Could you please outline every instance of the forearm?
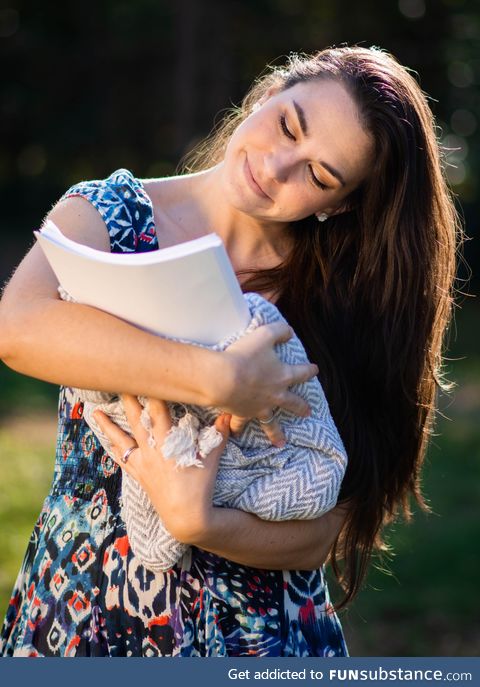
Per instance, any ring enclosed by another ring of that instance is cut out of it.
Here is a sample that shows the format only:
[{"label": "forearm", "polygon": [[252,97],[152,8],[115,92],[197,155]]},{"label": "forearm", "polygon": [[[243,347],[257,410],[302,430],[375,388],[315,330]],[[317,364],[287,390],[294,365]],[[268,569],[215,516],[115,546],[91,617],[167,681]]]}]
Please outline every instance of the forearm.
[{"label": "forearm", "polygon": [[209,350],[177,343],[154,336],[94,308],[46,297],[42,301],[36,300],[31,305],[25,304],[16,318],[14,340],[3,355],[5,363],[19,372],[58,384],[99,390],[125,392],[207,405],[210,401],[201,390],[210,388],[207,381],[211,376],[210,367],[217,363],[216,354]]},{"label": "forearm", "polygon": [[[61,301],[57,292],[58,282],[39,245],[35,244],[23,260],[6,288],[0,303],[0,359],[15,370],[53,383],[107,391],[129,392],[191,403],[209,404],[213,400],[205,396],[211,387],[212,365],[221,381],[228,381],[228,370],[222,370],[225,366],[212,351],[165,340],[147,333],[97,309]],[[83,199],[71,198],[58,204],[49,214],[68,238],[101,251],[108,251],[110,247],[108,232],[97,210]]]},{"label": "forearm", "polygon": [[189,531],[186,537],[189,543],[241,564],[249,566],[274,570],[291,569],[316,569],[326,562],[333,544],[344,522],[345,512],[341,507],[337,507],[320,518],[313,520],[274,522],[262,520],[254,515],[242,511],[223,508],[213,508],[208,519],[208,524],[197,531]]}]

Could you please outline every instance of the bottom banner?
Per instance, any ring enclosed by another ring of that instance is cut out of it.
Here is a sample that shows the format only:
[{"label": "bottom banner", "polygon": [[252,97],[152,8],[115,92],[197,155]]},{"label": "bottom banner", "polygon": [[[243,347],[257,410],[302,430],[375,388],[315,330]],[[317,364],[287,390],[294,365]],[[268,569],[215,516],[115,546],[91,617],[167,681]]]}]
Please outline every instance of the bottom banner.
[{"label": "bottom banner", "polygon": [[109,660],[104,658],[54,659],[3,658],[0,662],[0,685],[11,685],[19,681],[28,681],[32,684],[44,686],[62,680],[68,681],[68,687],[84,687],[89,681],[102,684],[105,680],[113,680],[116,686],[140,687],[140,681],[151,681],[155,685],[161,680],[172,680],[178,685],[218,687],[264,687],[276,685],[373,685],[381,684],[396,685],[432,685],[436,683],[464,683],[480,687],[480,657],[448,658],[443,657],[413,658],[304,658],[255,659],[251,658],[190,658],[184,659],[160,658],[121,658]]}]

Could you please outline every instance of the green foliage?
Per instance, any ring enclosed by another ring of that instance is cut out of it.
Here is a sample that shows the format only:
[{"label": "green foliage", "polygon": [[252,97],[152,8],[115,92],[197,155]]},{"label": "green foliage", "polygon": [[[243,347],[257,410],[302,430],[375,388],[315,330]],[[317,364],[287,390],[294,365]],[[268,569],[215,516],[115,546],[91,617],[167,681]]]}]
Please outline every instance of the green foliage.
[{"label": "green foliage", "polygon": [[[455,422],[443,421],[438,428],[439,436],[430,450],[424,476],[424,490],[433,512],[428,515],[417,512],[411,525],[398,524],[391,528],[388,538],[395,556],[388,562],[382,562],[390,574],[372,568],[366,588],[343,617],[344,627],[353,655],[476,655],[480,633],[478,622],[480,602],[478,595],[478,574],[480,562],[478,505],[480,501],[480,402],[476,409],[476,420],[464,422],[460,433]],[[480,375],[474,387],[480,399]]]},{"label": "green foliage", "polygon": [[[388,536],[396,555],[387,565],[390,574],[372,569],[367,585],[354,604],[341,615],[352,655],[474,655],[479,638],[478,621],[480,602],[477,591],[480,565],[478,504],[480,500],[480,409],[477,404],[475,419],[472,414],[458,430],[456,419],[442,422],[438,430],[441,435],[431,448],[425,473],[424,489],[433,510],[432,514],[417,513],[412,525],[396,524]],[[4,611],[31,532],[51,483],[55,441],[54,412],[47,416],[31,416],[21,421],[10,419],[0,431],[0,589],[0,616]],[[480,399],[480,375],[475,378],[475,389]]]},{"label": "green foliage", "polygon": [[55,406],[58,396],[58,388],[54,385],[39,381],[14,372],[7,367],[0,360],[0,420],[6,416],[20,412],[24,413],[33,412],[41,410],[51,411]]},{"label": "green foliage", "polygon": [[[440,399],[441,414],[428,452],[423,478],[423,490],[432,513],[416,512],[412,524],[399,523],[390,528],[387,538],[394,552],[393,557],[372,567],[365,589],[342,617],[351,652],[355,655],[417,655],[421,656],[476,655],[480,641],[478,579],[480,567],[480,522],[479,517],[480,489],[480,353],[478,349],[479,308],[469,304],[457,313],[456,325],[451,338],[452,349],[447,377],[455,381],[457,386],[452,394]],[[387,575],[380,567],[389,570]]]},{"label": "green foliage", "polygon": [[[56,3],[21,3],[11,0],[8,11],[0,14],[0,58],[2,62],[2,155],[0,159],[0,202],[2,209],[0,284],[31,242],[31,233],[51,206],[70,185],[82,179],[102,178],[121,166],[131,168],[139,178],[172,172],[184,152],[209,131],[218,112],[238,102],[251,82],[265,66],[295,51],[312,52],[336,43],[376,45],[392,52],[404,64],[417,72],[437,117],[448,160],[447,171],[464,206],[469,235],[476,235],[478,223],[478,181],[480,173],[480,138],[478,81],[480,77],[480,14],[474,2],[439,0],[435,2],[391,2],[340,0],[248,0],[244,2],[141,0],[132,3],[103,0],[83,8],[67,0],[59,13]],[[470,265],[479,264],[478,247],[473,241],[466,249]]]},{"label": "green foliage", "polygon": [[[436,434],[429,451],[424,474],[424,492],[433,511],[428,515],[417,511],[413,524],[407,525],[400,523],[391,528],[388,537],[395,553],[391,561],[383,563],[389,574],[373,568],[365,588],[354,603],[341,615],[351,653],[357,655],[474,655],[478,651],[480,603],[478,592],[478,574],[480,563],[478,506],[480,498],[480,356],[475,353],[479,318],[477,308],[470,306],[460,313],[458,319],[458,336],[451,358],[464,358],[451,364],[450,376],[458,382],[457,390],[450,399],[442,398],[442,413],[447,416],[438,423]],[[2,372],[2,404],[12,410],[13,400],[22,402],[15,409],[23,415],[4,418],[0,433],[0,600],[0,615],[5,608],[31,532],[51,482],[55,441],[55,413],[52,402],[52,388],[12,373],[5,368]],[[25,414],[25,401],[29,398],[29,413]],[[45,414],[46,404],[51,409]]]},{"label": "green foliage", "polygon": [[[131,167],[137,176],[171,174],[181,154],[209,130],[216,112],[234,104],[264,65],[292,51],[312,51],[341,42],[381,45],[418,73],[442,130],[451,180],[462,201],[468,235],[477,234],[479,210],[480,138],[478,81],[480,77],[480,14],[471,2],[447,0],[422,3],[334,0],[249,0],[242,3],[148,0],[125,3],[103,0],[84,9],[66,0],[60,13],[54,2],[37,6],[12,0],[1,18],[2,102],[3,151],[0,161],[1,240],[0,285],[31,243],[31,231],[69,185],[82,179],[103,177],[120,166]],[[450,363],[451,375],[459,384],[454,403],[442,398],[442,411],[452,419],[441,421],[427,461],[424,489],[434,513],[417,515],[412,526],[396,525],[389,535],[396,555],[389,565],[391,576],[373,570],[366,589],[343,617],[353,654],[476,655],[480,643],[478,583],[479,533],[480,358],[478,352],[479,313],[469,307],[458,319],[462,340],[454,345],[455,356],[468,360]],[[30,533],[51,479],[55,438],[38,435],[40,411],[53,418],[56,388],[19,376],[0,364],[0,609],[4,609]],[[478,242],[470,242],[465,251],[472,269],[479,261]],[[28,413],[31,419],[20,426],[12,415]]]},{"label": "green foliage", "polygon": [[0,540],[3,544],[0,548],[0,614],[3,615],[34,524],[39,514],[43,501],[48,493],[53,474],[55,439],[55,416],[52,411],[49,415],[40,414],[19,418],[12,418],[0,428]]}]

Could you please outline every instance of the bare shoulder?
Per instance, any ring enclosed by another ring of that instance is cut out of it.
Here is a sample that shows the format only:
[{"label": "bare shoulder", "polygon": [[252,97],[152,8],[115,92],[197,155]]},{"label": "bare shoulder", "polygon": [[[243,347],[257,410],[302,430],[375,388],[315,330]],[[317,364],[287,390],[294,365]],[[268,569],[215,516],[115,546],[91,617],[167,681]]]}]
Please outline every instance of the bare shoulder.
[{"label": "bare shoulder", "polygon": [[[21,304],[27,304],[37,299],[46,298],[53,298],[58,299],[57,287],[58,281],[39,245],[35,243],[17,268],[13,276],[5,289],[2,300],[2,307],[3,311],[19,309]],[[99,212],[85,199],[76,196],[61,200],[50,210],[45,219],[50,219],[57,225],[64,235],[77,242],[106,252],[110,252],[110,242],[107,228]]]},{"label": "bare shoulder", "polygon": [[97,209],[87,200],[79,196],[61,199],[50,211],[46,217],[55,223],[65,236],[81,244],[89,246],[106,252],[110,252],[110,243],[108,231],[104,221]]}]

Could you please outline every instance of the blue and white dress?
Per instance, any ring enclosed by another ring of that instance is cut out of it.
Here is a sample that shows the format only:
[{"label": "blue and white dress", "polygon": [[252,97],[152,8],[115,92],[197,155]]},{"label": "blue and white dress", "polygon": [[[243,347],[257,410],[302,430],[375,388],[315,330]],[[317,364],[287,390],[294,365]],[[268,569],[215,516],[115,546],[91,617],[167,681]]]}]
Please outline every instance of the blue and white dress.
[{"label": "blue and white dress", "polygon": [[[60,387],[58,436],[53,484],[34,529],[11,598],[0,639],[0,655],[25,656],[346,656],[347,651],[340,624],[330,602],[323,569],[312,571],[274,571],[246,567],[194,547],[169,571],[155,574],[146,569],[132,552],[120,512],[121,471],[106,453],[82,417],[83,405],[72,389]],[[80,196],[90,201],[100,213],[108,229],[112,252],[141,252],[159,249],[152,205],[141,182],[123,168],[104,180],[79,183],[68,190],[64,197]]]}]

